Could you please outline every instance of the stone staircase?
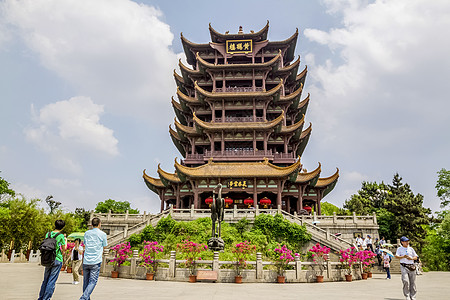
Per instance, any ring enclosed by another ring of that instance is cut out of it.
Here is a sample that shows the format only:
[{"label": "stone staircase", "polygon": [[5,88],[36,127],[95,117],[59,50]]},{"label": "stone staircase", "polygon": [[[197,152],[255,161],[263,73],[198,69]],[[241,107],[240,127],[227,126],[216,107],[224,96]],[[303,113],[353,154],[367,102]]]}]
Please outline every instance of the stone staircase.
[{"label": "stone staircase", "polygon": [[[319,243],[328,247],[335,251],[353,246],[353,244],[345,240],[335,236],[328,231],[318,227],[310,222],[306,221],[304,217],[300,216],[292,215],[280,209],[260,209],[257,207],[254,209],[235,209],[226,209],[224,215],[224,222],[231,223],[236,223],[243,218],[247,218],[250,222],[254,221],[257,215],[262,214],[267,214],[274,215],[278,213],[282,215],[286,220],[300,225],[304,225],[310,234],[314,243]],[[176,221],[188,221],[200,218],[210,217],[210,209],[175,209],[171,208],[155,215],[148,215],[144,216],[143,220],[135,225],[108,237],[108,242],[109,246],[113,246],[126,240],[133,234],[139,233],[148,225],[156,226],[160,219],[169,215]],[[99,214],[93,214],[92,217],[106,217]]]}]

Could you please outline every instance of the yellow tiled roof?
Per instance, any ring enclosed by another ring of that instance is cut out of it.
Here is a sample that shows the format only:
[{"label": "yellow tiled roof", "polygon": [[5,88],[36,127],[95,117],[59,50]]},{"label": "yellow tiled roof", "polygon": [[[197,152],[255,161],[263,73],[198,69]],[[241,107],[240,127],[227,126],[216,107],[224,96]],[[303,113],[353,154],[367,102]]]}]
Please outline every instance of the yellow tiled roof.
[{"label": "yellow tiled roof", "polygon": [[273,96],[273,95],[281,90],[283,83],[282,79],[279,84],[275,87],[268,91],[258,92],[219,92],[221,93],[215,92],[209,92],[203,89],[199,86],[198,86],[197,82],[194,82],[195,89],[201,94],[206,97],[211,98],[245,98],[262,97]]},{"label": "yellow tiled roof", "polygon": [[302,173],[300,173],[298,174],[295,182],[300,183],[308,182],[308,181],[312,180],[320,175],[321,171],[321,164],[319,161],[319,166],[314,170],[310,172]]},{"label": "yellow tiled roof", "polygon": [[178,86],[177,89],[177,96],[178,96],[180,100],[184,100],[186,102],[193,104],[201,104],[201,102],[197,99],[184,94],[179,88]]},{"label": "yellow tiled roof", "polygon": [[237,69],[248,68],[257,69],[270,67],[275,64],[280,60],[282,56],[280,51],[274,58],[266,62],[262,63],[255,63],[233,64],[213,64],[206,61],[199,56],[199,53],[196,54],[196,58],[199,64],[204,66],[205,68],[210,69],[218,69],[222,70],[231,69]]},{"label": "yellow tiled roof", "polygon": [[281,123],[284,117],[284,111],[280,116],[275,119],[271,121],[259,122],[207,122],[203,121],[196,117],[195,112],[193,115],[193,119],[196,124],[202,128],[210,130],[217,130],[217,131],[234,129],[249,130],[263,130],[272,128],[276,126]]},{"label": "yellow tiled roof", "polygon": [[224,39],[231,39],[240,38],[240,39],[244,38],[249,39],[253,37],[257,37],[263,35],[263,36],[267,36],[267,32],[269,28],[269,21],[267,21],[267,24],[260,30],[258,32],[238,34],[227,34],[229,33],[223,34],[218,32],[212,27],[210,22],[209,27],[210,33],[212,40],[216,40],[212,37],[215,36]]},{"label": "yellow tiled roof", "polygon": [[170,125],[169,126],[169,133],[176,139],[181,141],[183,139],[181,139],[176,131],[172,129]]},{"label": "yellow tiled roof", "polygon": [[287,66],[283,66],[285,67],[279,69],[278,72],[286,72],[290,71],[295,68],[299,66],[300,62],[300,56],[298,56],[298,59],[294,62]]},{"label": "yellow tiled roof", "polygon": [[178,172],[192,178],[198,177],[207,178],[205,177],[222,178],[257,177],[259,178],[264,177],[275,177],[279,178],[288,176],[293,173],[296,172],[301,165],[299,157],[296,163],[286,167],[280,167],[269,163],[267,159],[262,162],[216,163],[211,160],[208,163],[198,167],[189,167],[181,165],[175,159],[175,167]]},{"label": "yellow tiled roof", "polygon": [[159,179],[148,176],[145,172],[146,170],[144,169],[143,173],[143,177],[145,181],[151,185],[152,185],[158,188],[163,188],[165,187],[161,180]]},{"label": "yellow tiled roof", "polygon": [[202,75],[201,74],[201,72],[199,70],[195,70],[191,69],[183,64],[180,58],[179,60],[179,64],[181,72],[182,71],[184,71],[190,74]]},{"label": "yellow tiled roof", "polygon": [[302,94],[301,93],[303,89],[303,84],[301,84],[299,88],[290,94],[286,96],[282,96],[280,97],[280,101],[290,101],[296,97],[297,97]]},{"label": "yellow tiled roof", "polygon": [[303,116],[301,120],[296,123],[293,124],[288,126],[282,126],[281,131],[281,133],[289,133],[294,131],[297,130],[302,127],[304,123],[305,116],[303,113]]},{"label": "yellow tiled roof", "polygon": [[158,171],[157,171],[160,176],[161,177],[171,182],[178,183],[182,182],[181,181],[177,174],[174,174],[166,172],[160,168],[160,164],[158,164]]},{"label": "yellow tiled roof", "polygon": [[192,127],[186,126],[180,123],[174,117],[174,122],[177,129],[179,129],[184,132],[190,134],[197,134],[197,131]]},{"label": "yellow tiled roof", "polygon": [[335,182],[339,177],[339,168],[337,168],[337,171],[332,176],[324,178],[319,178],[315,186],[320,188],[322,187],[326,187],[331,184]]}]

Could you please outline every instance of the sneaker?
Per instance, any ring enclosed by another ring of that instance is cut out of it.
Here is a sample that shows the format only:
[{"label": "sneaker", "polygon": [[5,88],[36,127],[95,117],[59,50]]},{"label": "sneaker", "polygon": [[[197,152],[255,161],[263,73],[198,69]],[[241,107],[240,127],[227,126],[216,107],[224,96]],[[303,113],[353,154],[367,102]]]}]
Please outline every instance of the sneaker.
[{"label": "sneaker", "polygon": [[76,285],[80,283],[78,281],[74,281],[73,284]]}]

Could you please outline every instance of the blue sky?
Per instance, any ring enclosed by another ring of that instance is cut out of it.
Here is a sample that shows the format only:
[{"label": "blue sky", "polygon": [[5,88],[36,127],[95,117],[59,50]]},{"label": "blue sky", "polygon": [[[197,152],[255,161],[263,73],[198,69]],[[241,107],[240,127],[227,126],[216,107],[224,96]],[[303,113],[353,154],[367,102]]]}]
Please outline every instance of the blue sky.
[{"label": "blue sky", "polygon": [[191,41],[201,43],[209,42],[209,22],[216,30],[236,32],[241,24],[245,31],[258,30],[270,21],[269,40],[287,39],[298,28],[300,33],[296,50],[308,72],[304,95],[311,93],[311,100],[306,119],[313,124],[313,134],[302,158],[305,169],[312,170],[322,163],[322,177],[331,176],[339,167],[341,176],[337,186],[325,199],[339,206],[360,188],[361,180],[390,183],[397,171],[414,191],[425,195],[425,206],[439,211],[439,202],[434,188],[439,168],[450,168],[450,158],[448,82],[450,75],[450,40],[445,36],[450,27],[450,2],[442,0],[429,1],[407,0],[384,1],[152,1],[108,0],[2,0],[0,4],[0,77],[1,104],[0,115],[0,175],[12,183],[12,188],[30,198],[44,198],[51,194],[69,210],[79,207],[93,209],[96,203],[110,198],[129,201],[142,211],[159,211],[159,202],[155,194],[147,189],[141,177],[143,169],[155,177],[158,162],[165,171],[173,172],[174,157],[181,157],[170,140],[168,128],[175,118],[169,99],[177,92],[172,73],[184,55],[179,37],[181,32]]}]

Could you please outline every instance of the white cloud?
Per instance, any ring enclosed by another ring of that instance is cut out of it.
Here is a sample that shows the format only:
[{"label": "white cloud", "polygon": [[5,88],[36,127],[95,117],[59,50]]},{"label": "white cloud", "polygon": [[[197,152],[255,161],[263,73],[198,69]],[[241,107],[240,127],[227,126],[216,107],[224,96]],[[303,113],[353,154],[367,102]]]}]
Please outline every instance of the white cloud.
[{"label": "white cloud", "polygon": [[35,113],[33,126],[25,129],[24,132],[28,141],[32,142],[45,152],[49,153],[56,167],[65,170],[70,170],[75,173],[81,173],[81,167],[77,161],[77,156],[82,155],[91,155],[95,153],[112,157],[120,154],[117,147],[118,141],[114,136],[112,130],[99,123],[100,121],[100,116],[103,112],[103,106],[93,103],[91,99],[87,97],[75,97],[68,100],[61,101],[47,105],[40,110],[39,113]]},{"label": "white cloud", "polygon": [[81,186],[81,182],[77,179],[72,179],[54,178],[50,178],[47,180],[50,185],[62,188],[75,187],[79,187]]},{"label": "white cloud", "polygon": [[[436,158],[431,153],[441,153],[440,149],[450,149],[450,140],[441,138],[448,135],[446,128],[450,122],[450,103],[447,98],[450,73],[450,40],[444,36],[450,27],[450,2],[441,0],[433,1],[408,0],[388,1],[350,1],[325,1],[328,12],[342,18],[341,27],[323,31],[311,28],[303,31],[307,38],[329,48],[332,55],[324,62],[320,62],[310,53],[304,55],[309,66],[308,71],[309,80],[306,88],[311,94],[311,105],[308,114],[313,123],[318,152],[314,155],[332,156],[340,168],[354,170],[348,174],[365,174],[369,180],[389,181],[395,171],[409,172],[410,181],[420,185],[415,188],[429,199],[434,199]],[[344,175],[337,188],[338,195],[348,189],[354,177]],[[417,160],[425,167],[419,173],[412,162]]]},{"label": "white cloud", "polygon": [[22,0],[18,1],[6,0],[3,6],[3,21],[16,32],[39,57],[43,65],[56,73],[77,88],[80,94],[89,95],[98,103],[106,105],[106,109],[118,113],[158,120],[171,113],[169,102],[175,88],[172,72],[177,62],[177,56],[171,49],[173,37],[169,26],[160,20],[162,13],[156,8],[126,0],[44,0],[40,1],[30,0]]}]

